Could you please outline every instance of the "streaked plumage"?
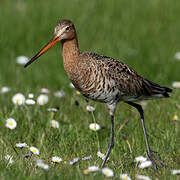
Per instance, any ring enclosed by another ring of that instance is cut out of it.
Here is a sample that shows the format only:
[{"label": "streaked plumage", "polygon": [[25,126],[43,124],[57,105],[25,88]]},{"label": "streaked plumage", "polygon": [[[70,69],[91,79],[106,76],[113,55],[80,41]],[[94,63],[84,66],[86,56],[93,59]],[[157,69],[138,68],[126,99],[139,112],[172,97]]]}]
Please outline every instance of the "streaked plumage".
[{"label": "streaked plumage", "polygon": [[152,162],[155,168],[157,168],[156,164],[155,159],[164,165],[164,163],[158,158],[150,148],[147,135],[144,121],[144,117],[142,108],[140,105],[133,103],[136,101],[149,99],[163,97],[169,97],[168,93],[172,91],[170,88],[164,87],[145,79],[136,73],[134,70],[118,60],[108,57],[89,52],[80,53],[78,43],[76,32],[75,28],[72,22],[68,20],[61,20],[57,25],[55,29],[55,33],[53,37],[48,44],[29,61],[25,66],[26,67],[34,61],[57,42],[61,41],[62,45],[62,51],[64,67],[70,79],[76,88],[87,98],[89,98],[95,101],[103,102],[107,104],[109,112],[111,116],[111,136],[106,157],[103,163],[103,167],[104,166],[114,144],[114,114],[116,106],[119,101],[123,101],[130,105],[134,107],[139,111],[141,118],[144,132],[148,155]]}]

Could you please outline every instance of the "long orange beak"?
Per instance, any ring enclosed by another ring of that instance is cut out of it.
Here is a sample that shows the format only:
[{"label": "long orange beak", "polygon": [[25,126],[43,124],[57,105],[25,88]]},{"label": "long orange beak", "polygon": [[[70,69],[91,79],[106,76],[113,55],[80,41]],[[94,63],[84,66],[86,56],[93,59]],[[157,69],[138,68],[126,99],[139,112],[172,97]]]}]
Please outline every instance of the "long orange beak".
[{"label": "long orange beak", "polygon": [[26,67],[36,60],[38,58],[49,49],[58,42],[60,41],[60,38],[57,38],[55,34],[53,37],[41,50],[33,57],[23,66]]}]

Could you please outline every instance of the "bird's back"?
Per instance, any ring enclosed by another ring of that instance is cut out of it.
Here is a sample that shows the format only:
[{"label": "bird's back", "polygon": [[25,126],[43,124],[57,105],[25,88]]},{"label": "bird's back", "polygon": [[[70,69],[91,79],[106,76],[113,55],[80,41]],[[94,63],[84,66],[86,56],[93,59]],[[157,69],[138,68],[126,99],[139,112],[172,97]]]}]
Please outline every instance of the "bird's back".
[{"label": "bird's back", "polygon": [[171,89],[161,86],[143,78],[136,73],[133,69],[129,67],[124,63],[112,58],[100,55],[93,53],[88,52],[80,54],[80,63],[78,66],[79,72],[78,79],[77,76],[73,82],[77,89],[86,97],[94,100],[103,102],[120,101],[136,101],[146,99],[151,99],[157,97],[167,97],[169,96],[168,92],[171,92]]}]

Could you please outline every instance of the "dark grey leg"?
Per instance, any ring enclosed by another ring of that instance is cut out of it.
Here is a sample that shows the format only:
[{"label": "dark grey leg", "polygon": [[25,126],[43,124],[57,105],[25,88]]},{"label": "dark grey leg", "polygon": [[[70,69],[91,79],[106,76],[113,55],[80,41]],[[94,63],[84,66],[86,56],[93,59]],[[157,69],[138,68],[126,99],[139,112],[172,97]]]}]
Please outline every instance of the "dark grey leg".
[{"label": "dark grey leg", "polygon": [[143,128],[144,136],[145,136],[145,140],[146,144],[147,152],[149,158],[152,162],[153,165],[155,169],[157,169],[157,165],[155,161],[155,159],[160,162],[163,166],[166,166],[164,162],[160,160],[157,156],[154,155],[155,152],[152,150],[151,150],[148,140],[148,136],[145,125],[144,117],[144,113],[142,108],[141,105],[131,102],[125,102],[128,104],[134,107],[139,111],[140,115]]},{"label": "dark grey leg", "polygon": [[109,156],[114,145],[114,115],[111,115],[111,131],[109,143],[107,152],[106,153],[105,158],[102,164],[102,169],[106,163],[107,160]]}]

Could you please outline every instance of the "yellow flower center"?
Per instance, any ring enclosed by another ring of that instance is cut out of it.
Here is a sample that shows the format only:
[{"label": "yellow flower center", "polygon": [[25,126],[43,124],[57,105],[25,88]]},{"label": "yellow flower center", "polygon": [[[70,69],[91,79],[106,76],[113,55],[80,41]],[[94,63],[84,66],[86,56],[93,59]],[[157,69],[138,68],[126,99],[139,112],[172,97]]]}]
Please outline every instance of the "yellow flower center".
[{"label": "yellow flower center", "polygon": [[80,92],[78,91],[75,92],[77,93],[75,94],[80,95]]},{"label": "yellow flower center", "polygon": [[93,129],[96,130],[96,126],[94,126]]},{"label": "yellow flower center", "polygon": [[34,154],[36,151],[34,148],[33,150]]},{"label": "yellow flower center", "polygon": [[174,115],[173,118],[173,120],[178,120],[178,116],[176,115]]},{"label": "yellow flower center", "polygon": [[12,126],[13,126],[13,122],[9,122],[9,125]]},{"label": "yellow flower center", "polygon": [[45,98],[43,98],[41,100],[43,104],[45,102]]},{"label": "yellow flower center", "polygon": [[102,153],[99,155],[102,157],[105,155]]},{"label": "yellow flower center", "polygon": [[17,98],[17,102],[20,103],[21,102],[21,98]]},{"label": "yellow flower center", "polygon": [[54,123],[51,125],[56,126],[56,122],[52,122]]},{"label": "yellow flower center", "polygon": [[84,174],[88,174],[88,169],[84,169],[83,172]]},{"label": "yellow flower center", "polygon": [[109,175],[110,173],[109,169],[108,171],[107,169],[105,172],[106,175]]},{"label": "yellow flower center", "polygon": [[57,162],[58,162],[58,159],[54,160]]}]

